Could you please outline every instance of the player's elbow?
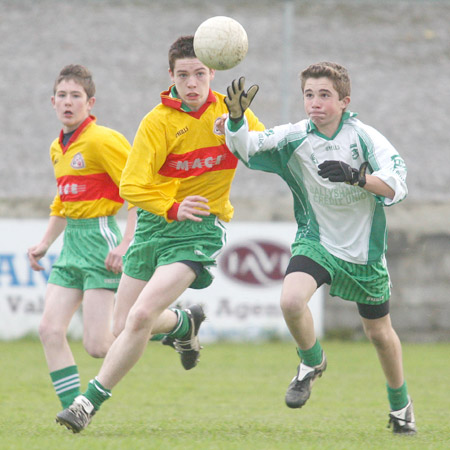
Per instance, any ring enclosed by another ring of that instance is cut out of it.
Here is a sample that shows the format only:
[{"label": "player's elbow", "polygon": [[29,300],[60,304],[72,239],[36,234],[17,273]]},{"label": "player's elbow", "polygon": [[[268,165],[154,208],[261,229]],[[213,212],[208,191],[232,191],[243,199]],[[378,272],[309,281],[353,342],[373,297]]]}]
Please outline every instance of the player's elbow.
[{"label": "player's elbow", "polygon": [[119,194],[121,198],[129,202],[130,203],[134,203],[130,200],[130,196],[132,195],[132,192],[131,185],[126,183],[121,182],[119,188]]}]

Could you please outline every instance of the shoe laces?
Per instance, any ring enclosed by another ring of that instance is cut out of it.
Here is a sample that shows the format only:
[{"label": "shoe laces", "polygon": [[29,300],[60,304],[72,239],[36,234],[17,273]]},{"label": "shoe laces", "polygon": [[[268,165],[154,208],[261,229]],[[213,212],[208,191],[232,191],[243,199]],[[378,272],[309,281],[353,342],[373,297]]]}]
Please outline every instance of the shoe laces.
[{"label": "shoe laces", "polygon": [[69,408],[72,413],[78,418],[84,421],[89,420],[90,414],[86,411],[81,403],[72,404]]},{"label": "shoe laces", "polygon": [[176,339],[174,342],[174,346],[177,352],[182,353],[185,351],[198,351],[199,347],[198,340],[196,336],[191,339],[186,340],[182,340]]}]

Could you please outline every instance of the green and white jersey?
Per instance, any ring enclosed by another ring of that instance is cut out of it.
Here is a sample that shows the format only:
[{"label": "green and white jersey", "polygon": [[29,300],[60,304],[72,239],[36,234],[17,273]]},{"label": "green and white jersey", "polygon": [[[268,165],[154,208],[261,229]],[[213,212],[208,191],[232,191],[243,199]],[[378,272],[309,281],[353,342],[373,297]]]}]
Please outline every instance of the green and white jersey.
[{"label": "green and white jersey", "polygon": [[[338,130],[332,138],[322,135],[310,120],[303,120],[297,123],[279,126],[260,132],[255,131],[249,132],[246,119],[243,126],[233,131],[237,127],[228,120],[226,128],[226,144],[248,168],[279,174],[283,178],[293,193],[295,218],[298,224],[297,239],[306,238],[320,242],[331,254],[343,260],[358,264],[371,264],[379,260],[387,248],[387,231],[384,207],[400,202],[407,196],[406,178],[407,170],[404,161],[393,146],[381,133],[357,119],[355,113],[345,112]],[[391,199],[376,196],[362,188],[342,183],[332,182],[318,175],[318,165],[327,160],[341,160],[357,169],[365,161],[369,162],[368,173],[376,176],[389,185],[395,192],[395,197]]]}]

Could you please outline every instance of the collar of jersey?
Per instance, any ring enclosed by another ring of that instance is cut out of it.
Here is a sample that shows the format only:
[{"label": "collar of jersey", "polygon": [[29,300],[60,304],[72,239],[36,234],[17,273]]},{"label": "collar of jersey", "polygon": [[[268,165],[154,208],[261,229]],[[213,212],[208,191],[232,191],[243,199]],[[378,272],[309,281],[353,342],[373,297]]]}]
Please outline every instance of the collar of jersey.
[{"label": "collar of jersey", "polygon": [[356,117],[357,113],[352,112],[348,111],[345,111],[342,115],[340,123],[336,131],[332,137],[325,136],[324,134],[320,133],[315,124],[310,120],[309,119],[307,132],[310,133],[314,132],[314,133],[323,138],[327,140],[332,140],[335,138],[342,128],[344,122],[350,118]]},{"label": "collar of jersey", "polygon": [[212,102],[213,103],[218,102],[212,90],[210,88],[208,96],[205,102],[202,106],[198,111],[192,111],[179,97],[174,84],[168,90],[161,93],[161,102],[166,106],[185,112],[194,117],[199,118]]},{"label": "collar of jersey", "polygon": [[69,140],[65,146],[63,144],[63,138],[64,134],[62,129],[60,132],[59,141],[63,154],[66,152],[69,147],[78,137],[88,125],[92,122],[96,120],[96,116],[91,115],[85,119],[78,127],[73,133]]}]

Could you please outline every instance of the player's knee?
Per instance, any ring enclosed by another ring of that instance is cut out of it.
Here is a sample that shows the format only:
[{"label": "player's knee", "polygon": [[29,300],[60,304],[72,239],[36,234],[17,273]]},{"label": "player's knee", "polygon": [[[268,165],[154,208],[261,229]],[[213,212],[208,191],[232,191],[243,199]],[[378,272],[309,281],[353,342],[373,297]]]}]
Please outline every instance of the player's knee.
[{"label": "player's knee", "polygon": [[367,337],[374,345],[378,347],[382,347],[390,343],[392,339],[393,335],[393,330],[389,327],[365,327],[365,333]]},{"label": "player's knee", "polygon": [[108,350],[99,348],[94,347],[92,348],[85,346],[86,352],[92,357],[98,359],[103,359],[106,355]]},{"label": "player's knee", "polygon": [[151,321],[152,313],[147,309],[139,306],[133,308],[130,312],[127,319],[126,324],[127,329],[129,328],[131,332],[140,330],[145,329],[149,329],[151,325]]},{"label": "player's knee", "polygon": [[108,351],[112,341],[109,339],[102,340],[84,340],[83,343],[85,349],[88,354],[94,358],[104,358]]},{"label": "player's knee", "polygon": [[285,293],[281,296],[280,305],[282,311],[284,316],[299,315],[306,309],[308,300],[302,293],[297,292],[295,293]]},{"label": "player's knee", "polygon": [[60,326],[56,323],[49,322],[45,320],[42,320],[39,325],[38,331],[41,342],[45,345],[54,342],[59,342],[65,339],[66,331],[63,327]]}]

